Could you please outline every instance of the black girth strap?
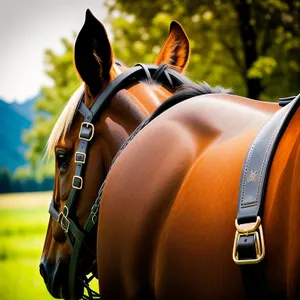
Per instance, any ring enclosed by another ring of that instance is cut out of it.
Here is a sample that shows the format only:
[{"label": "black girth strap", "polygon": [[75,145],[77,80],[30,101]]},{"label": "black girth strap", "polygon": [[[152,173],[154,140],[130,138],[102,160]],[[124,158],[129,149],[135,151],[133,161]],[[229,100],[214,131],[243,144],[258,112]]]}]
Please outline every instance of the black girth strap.
[{"label": "black girth strap", "polygon": [[296,96],[291,96],[289,97],[279,98],[279,102],[278,100],[279,105],[283,107],[284,106],[288,104],[296,98]]},{"label": "black girth strap", "polygon": [[249,150],[245,160],[241,179],[237,218],[235,226],[237,230],[234,243],[233,256],[233,260],[238,264],[252,264],[259,263],[264,258],[265,252],[265,248],[262,225],[263,208],[268,178],[271,165],[275,152],[280,140],[290,121],[300,105],[300,94],[272,116],[264,125],[256,137]]}]

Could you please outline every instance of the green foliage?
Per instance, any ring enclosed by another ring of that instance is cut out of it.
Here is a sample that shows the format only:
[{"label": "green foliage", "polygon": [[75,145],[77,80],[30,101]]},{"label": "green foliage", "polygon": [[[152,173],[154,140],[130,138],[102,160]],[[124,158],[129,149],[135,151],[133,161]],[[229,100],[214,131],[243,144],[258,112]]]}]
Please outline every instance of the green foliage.
[{"label": "green foliage", "polygon": [[[134,13],[136,8],[138,12],[147,10],[146,16],[150,16],[148,20],[143,13],[130,18],[126,12],[122,12],[115,19],[114,14],[110,14],[109,20],[112,24],[114,36],[114,42],[113,46],[116,57],[131,65],[139,62],[153,63],[154,60],[168,34],[170,23],[173,19],[178,19],[187,32],[190,39],[192,55],[186,75],[195,80],[200,81],[204,80],[213,85],[220,84],[224,86],[230,87],[234,84],[235,91],[240,94],[245,94],[245,89],[239,71],[231,57],[231,53],[226,48],[230,43],[230,39],[233,39],[236,31],[235,27],[227,37],[222,32],[222,21],[217,18],[207,5],[200,6],[198,9],[193,9],[193,16],[187,14],[185,7],[180,5],[161,5],[158,3],[155,11],[155,3],[149,1],[135,3],[130,11]],[[225,47],[218,39],[219,34],[227,42]],[[147,2],[153,10],[148,11],[149,7],[143,7]],[[227,14],[227,8],[224,6],[223,11]],[[126,1],[122,1],[122,5],[126,6]],[[227,76],[230,71],[231,76]],[[110,8],[114,11],[114,7]]]},{"label": "green foliage", "polygon": [[24,179],[29,178],[33,176],[33,172],[31,168],[27,166],[21,166],[15,170],[14,175],[14,179]]},{"label": "green foliage", "polygon": [[[233,88],[236,94],[259,96],[260,92],[263,98],[274,99],[279,96],[299,93],[300,43],[299,21],[300,9],[300,1],[266,0],[239,1],[201,0],[196,1],[178,0],[173,0],[163,3],[158,0],[133,1],[129,0],[105,0],[110,12],[108,19],[112,24],[114,36],[114,49],[118,58],[132,64],[138,61],[151,63],[168,30],[169,22],[173,19],[177,19],[184,27],[191,41],[192,55],[187,75],[194,79],[204,80],[213,85],[217,84]],[[250,93],[249,88],[254,86],[249,83],[253,78],[258,84],[256,93]],[[253,37],[248,33],[249,27],[253,32]],[[253,49],[247,49],[251,44]]]},{"label": "green foliage", "polygon": [[46,72],[53,82],[53,86],[45,86],[41,87],[42,98],[38,100],[35,108],[38,113],[33,126],[24,136],[24,140],[31,147],[28,153],[28,157],[34,170],[39,172],[39,178],[45,175],[53,175],[54,171],[50,164],[45,166],[43,159],[42,159],[48,138],[57,118],[65,104],[78,87],[80,83],[73,62],[73,42],[71,42],[66,39],[61,39],[64,49],[63,54],[57,54],[50,50],[46,50],[45,55]]},{"label": "green foliage", "polygon": [[271,57],[259,57],[254,63],[252,67],[248,70],[248,77],[251,78],[258,78],[263,79],[264,77],[272,75],[272,74],[277,66],[277,63],[275,59]]}]

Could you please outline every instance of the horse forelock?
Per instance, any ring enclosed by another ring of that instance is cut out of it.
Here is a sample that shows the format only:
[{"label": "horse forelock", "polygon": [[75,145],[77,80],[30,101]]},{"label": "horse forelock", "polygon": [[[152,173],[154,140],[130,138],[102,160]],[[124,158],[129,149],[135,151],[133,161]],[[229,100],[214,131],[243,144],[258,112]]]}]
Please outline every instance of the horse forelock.
[{"label": "horse forelock", "polygon": [[53,128],[47,143],[46,152],[47,155],[50,156],[54,150],[55,147],[59,141],[65,137],[69,130],[75,115],[77,108],[82,97],[84,92],[84,84],[81,84],[81,85],[74,93],[66,104],[56,122]]}]

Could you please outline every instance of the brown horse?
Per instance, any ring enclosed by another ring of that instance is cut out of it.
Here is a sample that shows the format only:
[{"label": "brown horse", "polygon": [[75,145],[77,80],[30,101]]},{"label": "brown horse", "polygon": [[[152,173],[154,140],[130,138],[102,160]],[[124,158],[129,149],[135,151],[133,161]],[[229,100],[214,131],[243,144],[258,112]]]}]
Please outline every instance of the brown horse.
[{"label": "brown horse", "polygon": [[[98,273],[102,299],[245,299],[240,269],[232,262],[232,247],[235,230],[234,224],[242,166],[249,146],[262,125],[279,109],[276,104],[265,103],[230,95],[215,95],[197,96],[204,92],[191,85],[185,95],[193,98],[178,104],[156,118],[133,139],[115,162],[106,180],[99,217],[97,238],[94,230],[88,240],[88,248],[79,259],[78,276],[85,275],[92,261],[97,257]],[[78,298],[83,294],[81,284],[78,280],[75,294],[69,291],[68,280],[69,264],[75,237],[68,235],[68,228],[84,228],[99,188],[107,174],[113,158],[122,144],[144,118],[171,94],[155,86],[140,85],[114,95],[103,109],[94,126],[81,124],[82,118],[77,112],[85,115],[118,77],[121,68],[114,64],[112,51],[103,26],[88,12],[85,24],[78,37],[75,48],[75,65],[84,82],[84,106],[80,103],[83,92],[81,88],[70,100],[55,127],[49,140],[49,151],[54,150],[57,162],[54,193],[51,213],[55,220],[50,218],[40,269],[50,293],[55,297]],[[296,223],[299,205],[296,199],[300,189],[297,161],[299,154],[298,124],[300,120],[298,111],[293,118],[278,147],[271,170],[266,197],[264,217],[264,227],[267,253],[266,257],[257,269],[264,284],[260,299],[299,299],[299,245]],[[172,23],[169,37],[156,61],[158,64],[167,63],[183,70],[187,63],[189,50],[187,38],[179,25]],[[93,137],[89,151],[84,180],[72,184],[78,165],[76,150],[90,129]],[[80,189],[76,201],[76,210],[71,212],[65,204],[74,187]],[[165,70],[159,67],[157,74]],[[70,223],[70,215],[75,222]]]},{"label": "brown horse", "polygon": [[[98,244],[97,261],[102,300],[119,299],[246,299],[240,267],[233,262],[232,253],[238,197],[243,164],[248,150],[260,128],[279,108],[278,104],[261,102],[232,95],[205,95],[192,98],[174,106],[156,118],[136,136],[115,162],[108,176],[102,198],[98,227]],[[251,299],[300,299],[300,233],[298,226],[300,211],[299,197],[300,193],[300,110],[298,109],[282,137],[274,157],[270,172],[266,195],[263,219],[266,253],[265,259],[257,266],[253,276],[259,276],[262,283],[261,294]]]},{"label": "brown horse", "polygon": [[[82,106],[87,112],[110,84],[127,69],[114,61],[113,51],[104,27],[88,10],[85,22],[77,38],[75,46],[75,64],[78,72],[84,83],[73,96],[67,104],[56,124],[49,139],[48,148],[49,153],[54,152],[56,157],[55,176],[55,183],[52,202],[54,210],[58,212],[57,222],[50,218],[40,266],[40,272],[44,279],[49,292],[55,297],[71,298],[68,288],[68,266],[71,256],[74,237],[71,236],[68,244],[67,228],[59,223],[64,220],[68,222],[67,218],[63,217],[64,209],[72,187],[72,179],[78,164],[74,163],[76,149],[81,141],[78,136],[83,118],[78,112]],[[98,188],[104,180],[114,156],[127,138],[142,121],[160,105],[162,101],[169,97],[172,93],[152,82],[143,82],[131,87],[127,90],[123,90],[111,97],[94,124],[93,140],[89,149],[85,175],[82,189],[78,192],[76,202],[76,211],[69,212],[78,228],[83,228],[84,223],[97,196]],[[157,65],[165,64],[183,73],[189,61],[190,49],[188,38],[179,23],[173,22],[167,39],[155,61]],[[88,239],[88,254],[79,261],[78,274],[86,274],[87,268],[96,258],[96,235],[94,231]],[[82,293],[81,285],[78,289],[78,298]],[[86,126],[86,130],[92,128]],[[80,281],[75,284],[80,285]]]}]

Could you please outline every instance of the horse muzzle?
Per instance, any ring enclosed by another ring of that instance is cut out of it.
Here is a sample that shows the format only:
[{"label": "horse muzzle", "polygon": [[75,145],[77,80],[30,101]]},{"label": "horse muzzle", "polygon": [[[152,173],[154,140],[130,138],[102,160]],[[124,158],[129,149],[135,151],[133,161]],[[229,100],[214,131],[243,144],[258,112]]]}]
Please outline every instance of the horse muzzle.
[{"label": "horse muzzle", "polygon": [[[70,298],[69,288],[68,283],[69,273],[68,271],[69,263],[65,262],[60,258],[56,263],[51,263],[45,259],[43,257],[40,262],[40,273],[43,278],[47,288],[50,294],[55,298],[71,299]],[[83,290],[78,284],[78,299],[82,294]]]}]

